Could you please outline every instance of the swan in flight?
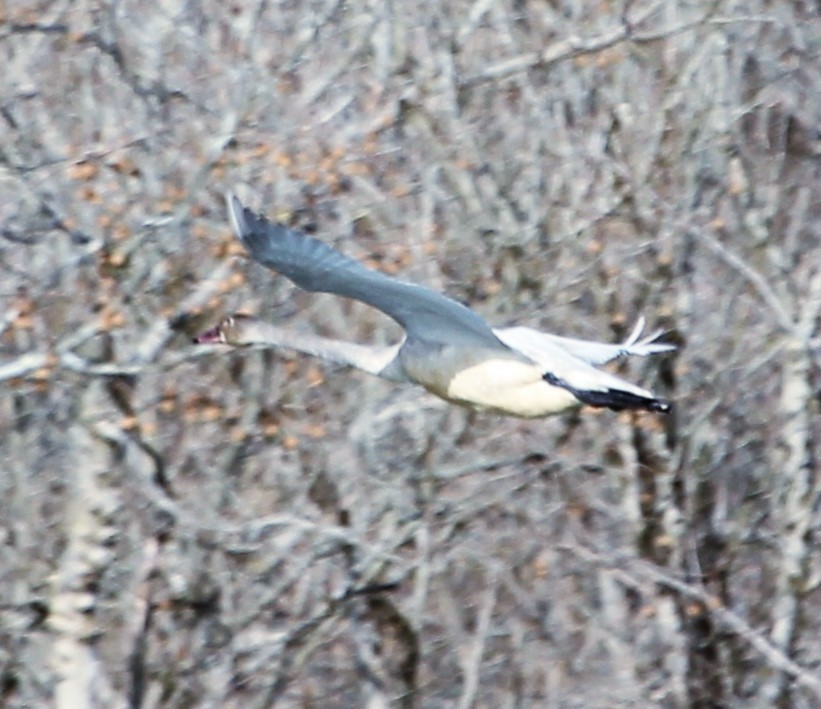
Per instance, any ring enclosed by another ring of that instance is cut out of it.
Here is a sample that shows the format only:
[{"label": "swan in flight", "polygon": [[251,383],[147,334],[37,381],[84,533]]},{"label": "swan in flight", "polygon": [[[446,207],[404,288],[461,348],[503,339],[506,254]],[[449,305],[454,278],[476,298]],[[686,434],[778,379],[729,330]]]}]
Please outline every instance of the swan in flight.
[{"label": "swan in flight", "polygon": [[446,401],[476,409],[525,418],[543,418],[584,404],[616,410],[635,409],[666,413],[672,408],[668,401],[596,366],[627,355],[644,356],[671,351],[676,346],[658,341],[660,330],[642,338],[645,321],[641,317],[628,338],[620,344],[607,344],[558,336],[523,327],[491,328],[477,313],[453,299],[422,286],[407,283],[368,268],[331,247],[300,232],[272,222],[243,206],[233,194],[226,196],[232,228],[253,259],[284,276],[306,291],[331,293],[370,304],[396,321],[406,332],[401,342],[391,346],[368,346],[288,331],[249,316],[235,315],[197,337],[195,342],[284,347],[354,367],[392,381],[417,383]]}]

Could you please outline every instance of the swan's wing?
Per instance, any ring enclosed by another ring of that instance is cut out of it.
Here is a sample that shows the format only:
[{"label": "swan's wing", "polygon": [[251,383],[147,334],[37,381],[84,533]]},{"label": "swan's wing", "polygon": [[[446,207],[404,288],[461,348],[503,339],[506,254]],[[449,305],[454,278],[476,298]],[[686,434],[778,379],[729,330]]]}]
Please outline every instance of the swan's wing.
[{"label": "swan's wing", "polygon": [[541,332],[525,327],[494,329],[494,332],[505,344],[541,364],[555,356],[558,347],[591,365],[600,365],[624,356],[645,356],[674,350],[676,345],[654,342],[664,332],[659,330],[639,340],[646,321],[640,317],[628,338],[622,344],[609,344],[564,337]]},{"label": "swan's wing", "polygon": [[399,323],[406,330],[408,338],[435,344],[459,345],[508,350],[480,316],[455,300],[424,287],[403,282],[368,268],[327,245],[302,233],[274,223],[244,207],[234,195],[229,194],[226,199],[233,228],[253,259],[283,275],[307,291],[327,292],[361,301],[382,311]]},{"label": "swan's wing", "polygon": [[[549,335],[526,328],[505,328],[494,331],[503,342],[538,364],[544,372],[543,377],[548,383],[568,389],[581,401],[596,406],[607,406],[617,410],[625,408],[645,408],[649,410],[665,412],[670,410],[669,402],[656,397],[653,393],[606,371],[598,370],[591,364],[608,361],[623,354],[648,354],[653,353],[643,348],[655,346],[633,342],[635,331],[623,345],[609,345]],[[663,352],[670,347],[663,345]]]}]

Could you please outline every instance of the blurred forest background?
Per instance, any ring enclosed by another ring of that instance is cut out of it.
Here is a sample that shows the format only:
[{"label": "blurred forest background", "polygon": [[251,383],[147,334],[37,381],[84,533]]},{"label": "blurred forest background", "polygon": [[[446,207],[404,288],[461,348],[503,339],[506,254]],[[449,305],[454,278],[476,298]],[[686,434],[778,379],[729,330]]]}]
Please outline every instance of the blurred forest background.
[{"label": "blurred forest background", "polygon": [[[821,31],[815,2],[505,0],[352,2],[3,0],[0,14],[0,704],[11,707],[388,707],[817,707],[821,705],[820,382],[821,250]],[[494,325],[520,323],[576,337],[617,341],[642,313],[681,347],[674,355],[630,362],[617,371],[677,402],[671,417],[592,411],[535,422],[506,419],[451,407],[418,389],[397,386],[287,352],[195,347],[190,336],[238,309],[299,329],[358,342],[391,342],[399,333],[381,314],[344,300],[306,294],[246,259],[230,233],[222,200],[228,188],[265,213],[307,230],[374,267],[444,291],[471,305]]]}]

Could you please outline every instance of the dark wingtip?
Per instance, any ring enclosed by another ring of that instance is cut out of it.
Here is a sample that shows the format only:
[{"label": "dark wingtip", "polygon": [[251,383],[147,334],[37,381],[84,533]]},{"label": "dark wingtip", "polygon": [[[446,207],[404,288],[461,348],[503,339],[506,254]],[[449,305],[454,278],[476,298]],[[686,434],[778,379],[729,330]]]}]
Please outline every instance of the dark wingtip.
[{"label": "dark wingtip", "polygon": [[648,410],[655,412],[667,414],[672,411],[672,405],[669,401],[662,399],[653,399],[648,405]]},{"label": "dark wingtip", "polygon": [[615,411],[622,411],[628,409],[636,409],[668,414],[672,409],[672,405],[669,401],[659,398],[652,398],[617,389],[597,390],[584,390],[573,388],[550,372],[543,375],[543,379],[554,386],[560,386],[571,392],[583,403],[598,408],[608,408]]}]

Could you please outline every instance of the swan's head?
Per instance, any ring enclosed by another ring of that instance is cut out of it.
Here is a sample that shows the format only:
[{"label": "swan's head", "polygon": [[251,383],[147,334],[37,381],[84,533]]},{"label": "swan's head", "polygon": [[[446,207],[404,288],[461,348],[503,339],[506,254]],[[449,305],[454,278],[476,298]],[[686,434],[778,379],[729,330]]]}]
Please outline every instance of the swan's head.
[{"label": "swan's head", "polygon": [[252,340],[249,336],[252,332],[256,319],[250,316],[241,314],[236,314],[222,320],[219,325],[208,330],[194,338],[194,342],[200,344],[219,344],[240,345],[249,344]]}]

